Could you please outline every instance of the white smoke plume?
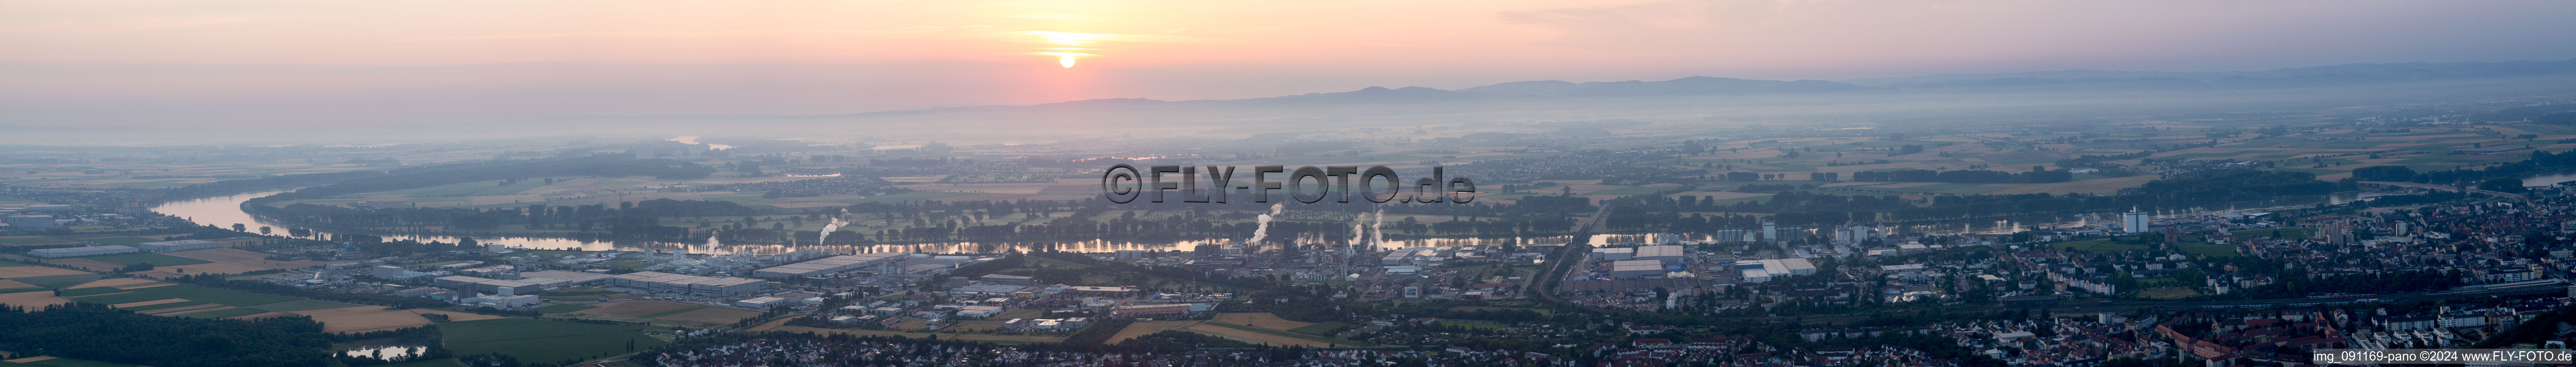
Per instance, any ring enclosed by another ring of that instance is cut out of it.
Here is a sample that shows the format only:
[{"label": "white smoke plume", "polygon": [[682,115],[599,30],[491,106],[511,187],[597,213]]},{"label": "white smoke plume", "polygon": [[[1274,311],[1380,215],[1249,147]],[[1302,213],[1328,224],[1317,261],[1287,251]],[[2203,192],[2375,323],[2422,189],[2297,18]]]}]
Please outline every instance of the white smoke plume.
[{"label": "white smoke plume", "polygon": [[818,237],[818,245],[824,245],[828,244],[825,240],[835,231],[842,226],[850,223],[837,216],[833,216],[827,224],[822,228]]},{"label": "white smoke plume", "polygon": [[705,244],[708,248],[713,248],[721,245],[717,238],[720,232],[716,230],[710,230],[710,236]]},{"label": "white smoke plume", "polygon": [[1284,207],[1284,203],[1275,203],[1267,214],[1262,214],[1257,216],[1257,226],[1254,234],[1245,244],[1249,246],[1256,246],[1266,238],[1268,226],[1275,216],[1280,215],[1283,211]]},{"label": "white smoke plume", "polygon": [[1384,222],[1383,209],[1379,208],[1373,217],[1375,222],[1372,226],[1372,231],[1371,245],[1383,243],[1383,236],[1382,227]]},{"label": "white smoke plume", "polygon": [[1357,247],[1365,238],[1366,232],[1362,223],[1354,223],[1352,228],[1353,236],[1348,242],[1350,246]]}]

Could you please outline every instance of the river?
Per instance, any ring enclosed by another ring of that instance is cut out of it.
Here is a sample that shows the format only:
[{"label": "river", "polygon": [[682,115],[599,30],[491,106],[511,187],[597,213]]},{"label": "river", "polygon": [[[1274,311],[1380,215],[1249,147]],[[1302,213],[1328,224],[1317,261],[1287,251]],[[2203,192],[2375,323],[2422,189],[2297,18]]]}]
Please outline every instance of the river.
[{"label": "river", "polygon": [[[697,243],[631,240],[600,241],[537,237],[474,237],[482,243],[532,249],[625,250],[679,250],[691,253],[714,254],[746,253],[765,254],[802,250],[842,253],[902,252],[913,253],[998,253],[1017,249],[1026,252],[1034,247],[1029,243],[994,243],[954,242],[915,244],[837,245],[723,244],[712,241]],[[283,192],[273,191],[167,202],[151,207],[154,212],[185,218],[197,223],[229,227],[237,222],[252,228],[268,226],[281,233],[294,226],[254,217],[239,208],[242,201]],[[1981,234],[2007,234],[2028,230],[2079,227],[2095,221],[2119,221],[2117,212],[2086,215],[2037,216],[2026,220],[2004,220],[1893,226],[1892,233],[1918,232],[1936,235]],[[2388,195],[2402,194],[2412,190],[2355,192],[2244,202],[2229,208],[2203,208],[2210,210],[2236,210],[2249,213],[2301,208],[2323,203],[2336,205]],[[1554,244],[1566,242],[1567,236],[1508,238],[1433,238],[1377,241],[1378,249],[1421,247],[1491,246],[1510,244]],[[1232,242],[1228,240],[1181,241],[1169,243],[1144,243],[1097,240],[1056,243],[1059,251],[1108,252],[1123,250],[1191,251],[1201,244]],[[1654,243],[1649,234],[1596,234],[1589,238],[1588,244]],[[367,233],[394,239],[456,243],[459,237]],[[2200,215],[2193,210],[2165,209],[2152,212],[2157,221]],[[1348,239],[1300,237],[1300,243],[1341,243]],[[1709,240],[1707,234],[1687,236],[1685,240]],[[316,237],[328,236],[331,232],[316,230]],[[2574,173],[2566,178],[2576,180]]]},{"label": "river", "polygon": [[[998,253],[1016,249],[1027,251],[1034,247],[1027,243],[991,243],[957,242],[914,244],[842,245],[802,245],[691,243],[631,240],[593,241],[562,238],[525,237],[474,237],[478,242],[533,249],[628,250],[682,250],[693,253],[726,254],[741,252],[764,254],[800,250],[812,250],[830,253],[904,252],[915,253]],[[155,212],[185,218],[197,223],[228,227],[236,223],[253,228],[267,226],[282,234],[291,225],[255,217],[239,209],[243,201],[284,192],[272,191],[167,202],[150,207]],[[1518,238],[1441,238],[1380,241],[1376,247],[1383,249],[1418,247],[1488,246],[1508,244],[1563,243],[1567,236]],[[1230,242],[1224,240],[1163,243],[1118,242],[1095,240],[1057,243],[1058,250],[1081,252],[1110,252],[1118,250],[1192,250],[1201,244]],[[1629,242],[1650,242],[1644,234],[1603,234],[1591,236],[1591,244],[1611,244]],[[456,243],[459,237],[367,233],[387,238]],[[1348,239],[1301,238],[1301,242],[1339,243]],[[333,232],[315,230],[316,236],[325,238]]]}]

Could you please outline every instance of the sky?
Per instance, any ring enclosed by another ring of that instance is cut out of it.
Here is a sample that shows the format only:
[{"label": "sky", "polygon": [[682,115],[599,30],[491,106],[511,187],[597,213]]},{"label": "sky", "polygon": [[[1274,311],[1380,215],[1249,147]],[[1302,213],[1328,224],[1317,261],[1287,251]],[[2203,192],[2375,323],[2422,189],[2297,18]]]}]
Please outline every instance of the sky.
[{"label": "sky", "polygon": [[2576,1],[2321,1],[1701,0],[1535,1],[1516,0],[1100,1],[495,1],[383,2],[320,0],[216,1],[0,1],[0,67],[0,123],[31,126],[284,127],[516,121],[581,116],[830,114],[951,106],[1031,104],[1097,98],[1226,99],[1354,90],[1370,86],[1456,88],[1523,80],[1616,81],[1708,76],[1790,80],[2077,69],[2163,71],[2257,70],[2352,63],[2576,59]]}]

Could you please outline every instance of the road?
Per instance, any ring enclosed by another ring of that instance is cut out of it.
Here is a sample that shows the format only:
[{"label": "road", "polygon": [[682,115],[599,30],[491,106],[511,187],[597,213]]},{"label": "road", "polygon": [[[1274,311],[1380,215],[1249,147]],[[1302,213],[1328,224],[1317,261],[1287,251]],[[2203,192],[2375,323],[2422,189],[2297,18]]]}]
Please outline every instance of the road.
[{"label": "road", "polygon": [[2356,183],[2432,189],[2437,190],[2472,192],[2512,198],[2519,200],[2528,199],[2524,195],[2488,190],[2434,184],[2403,182],[2365,181],[2359,181]]},{"label": "road", "polygon": [[[1581,244],[1587,244],[1591,234],[1602,221],[1606,220],[1607,203],[1602,203],[1590,219],[1577,230],[1569,242],[1559,247],[1558,251],[1545,260],[1550,262],[1540,269],[1539,273],[1521,284],[1521,294],[1528,295],[1537,295],[1539,300],[1550,303],[1569,304],[1560,298],[1554,288],[1572,269],[1570,264],[1578,264],[1588,253],[1578,251]],[[1543,286],[1548,288],[1537,290],[1534,294],[1530,288]]]}]

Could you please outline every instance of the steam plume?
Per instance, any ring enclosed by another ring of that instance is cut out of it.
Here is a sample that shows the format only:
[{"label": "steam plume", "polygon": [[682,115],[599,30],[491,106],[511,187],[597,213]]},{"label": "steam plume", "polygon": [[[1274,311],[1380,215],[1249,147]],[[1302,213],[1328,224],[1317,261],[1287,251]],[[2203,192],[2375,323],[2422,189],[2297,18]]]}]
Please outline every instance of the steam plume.
[{"label": "steam plume", "polygon": [[1383,212],[1383,208],[1379,208],[1373,216],[1374,222],[1371,227],[1372,231],[1371,245],[1373,245],[1384,242],[1382,228],[1384,221]]},{"label": "steam plume", "polygon": [[835,231],[843,225],[849,224],[838,216],[832,216],[829,221],[822,229],[818,238],[818,245],[823,245],[828,244],[825,240]]},{"label": "steam plume", "polygon": [[1262,214],[1257,216],[1257,225],[1256,230],[1252,237],[1246,243],[1246,245],[1256,246],[1265,239],[1267,235],[1266,231],[1270,223],[1276,215],[1280,215],[1284,207],[1284,203],[1275,203],[1267,214]]}]

